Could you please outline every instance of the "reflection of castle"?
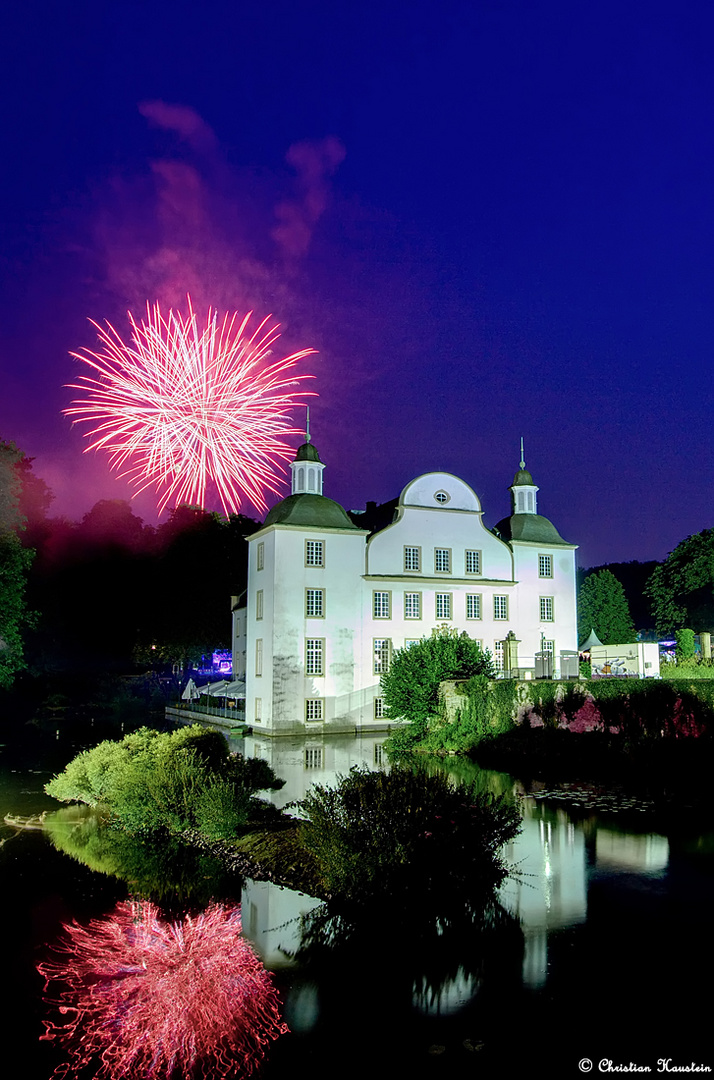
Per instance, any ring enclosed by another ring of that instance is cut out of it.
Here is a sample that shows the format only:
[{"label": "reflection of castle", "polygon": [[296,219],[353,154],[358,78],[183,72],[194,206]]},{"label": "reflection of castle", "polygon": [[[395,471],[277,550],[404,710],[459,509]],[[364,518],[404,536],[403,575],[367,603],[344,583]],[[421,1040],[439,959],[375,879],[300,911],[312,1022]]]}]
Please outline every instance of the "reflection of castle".
[{"label": "reflection of castle", "polygon": [[372,534],[355,524],[340,505],[322,494],[323,464],[309,440],[299,448],[292,466],[292,493],[270,510],[262,528],[249,538],[249,574],[246,607],[234,611],[234,677],[246,676],[246,721],[258,731],[274,734],[309,729],[341,731],[385,727],[379,677],[388,668],[393,650],[409,645],[444,624],[481,642],[503,667],[505,638],[513,640],[504,660],[513,673],[532,673],[539,649],[553,654],[556,669],[561,651],[577,649],[574,545],[564,542],[551,522],[537,513],[537,487],[523,460],[511,486],[512,512],[492,532],[483,523],[480,501],[467,483],[447,473],[428,473],[410,482],[400,494],[392,523]]}]

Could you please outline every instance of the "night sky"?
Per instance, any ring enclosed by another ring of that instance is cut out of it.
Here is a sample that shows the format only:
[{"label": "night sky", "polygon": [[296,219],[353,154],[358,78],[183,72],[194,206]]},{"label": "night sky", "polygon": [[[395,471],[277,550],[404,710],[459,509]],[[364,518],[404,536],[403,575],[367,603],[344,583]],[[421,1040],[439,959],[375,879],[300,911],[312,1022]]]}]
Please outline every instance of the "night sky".
[{"label": "night sky", "polygon": [[[80,366],[68,353],[96,344],[89,317],[125,328],[127,308],[140,315],[147,299],[178,305],[190,290],[196,304],[274,314],[284,327],[284,348],[315,347],[312,436],[326,464],[325,493],[352,510],[391,498],[422,471],[447,470],[467,480],[481,498],[489,527],[507,513],[521,435],[539,492],[539,508],[579,550],[580,565],[663,557],[685,536],[714,525],[711,488],[711,365],[714,313],[713,7],[710,3],[546,0],[243,2],[136,0],[62,3],[23,1],[0,14],[2,113],[2,206],[0,318],[0,438],[15,439],[56,494],[51,513],[80,518],[99,498],[127,498],[129,491],[64,416]],[[144,494],[133,505],[146,522],[156,521],[155,501]]]}]

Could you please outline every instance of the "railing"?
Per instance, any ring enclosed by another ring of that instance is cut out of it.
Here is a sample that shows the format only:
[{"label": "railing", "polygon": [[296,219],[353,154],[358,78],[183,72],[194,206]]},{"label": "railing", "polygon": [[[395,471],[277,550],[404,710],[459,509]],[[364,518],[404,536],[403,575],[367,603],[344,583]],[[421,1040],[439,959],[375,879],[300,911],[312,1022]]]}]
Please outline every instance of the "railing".
[{"label": "railing", "polygon": [[240,708],[233,706],[211,706],[202,704],[198,702],[186,702],[182,701],[173,704],[169,707],[184,711],[188,711],[205,715],[230,719],[240,723],[245,722],[245,708]]}]

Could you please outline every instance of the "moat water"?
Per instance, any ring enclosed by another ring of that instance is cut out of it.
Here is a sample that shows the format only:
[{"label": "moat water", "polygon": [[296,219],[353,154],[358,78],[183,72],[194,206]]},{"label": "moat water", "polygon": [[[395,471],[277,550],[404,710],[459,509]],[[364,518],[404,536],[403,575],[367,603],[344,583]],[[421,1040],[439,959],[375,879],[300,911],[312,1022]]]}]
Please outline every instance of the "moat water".
[{"label": "moat water", "polygon": [[[594,1072],[647,1070],[660,1074],[685,1066],[714,1070],[709,985],[713,959],[714,835],[651,830],[647,805],[618,793],[582,787],[569,791],[525,790],[519,779],[456,759],[430,764],[519,801],[524,829],[505,853],[515,872],[501,891],[501,912],[487,924],[448,902],[425,904],[416,887],[410,913],[396,920],[376,907],[355,924],[327,918],[315,899],[263,882],[238,883],[208,861],[178,862],[172,853],[150,854],[145,876],[162,900],[175,887],[193,909],[212,897],[242,902],[243,928],[274,977],[290,1032],[272,1045],[261,1075],[272,1080],[362,1074],[377,1079],[402,1073],[411,1077],[497,1077],[517,1073],[532,1077],[579,1077],[592,1061]],[[59,850],[45,833],[2,828],[0,854],[3,944],[4,1077],[48,1078],[61,1059],[54,1044],[38,1041],[46,1011],[35,966],[69,921],[101,916],[131,895],[131,885],[113,874],[105,853],[94,857],[94,870]],[[266,757],[287,784],[273,799],[279,806],[300,798],[312,782],[331,783],[354,764],[386,767],[381,736],[246,741],[242,752]],[[25,815],[58,808],[42,791],[46,780],[77,751],[57,746],[49,757],[40,744],[19,754],[7,748],[0,759],[0,812]]]}]

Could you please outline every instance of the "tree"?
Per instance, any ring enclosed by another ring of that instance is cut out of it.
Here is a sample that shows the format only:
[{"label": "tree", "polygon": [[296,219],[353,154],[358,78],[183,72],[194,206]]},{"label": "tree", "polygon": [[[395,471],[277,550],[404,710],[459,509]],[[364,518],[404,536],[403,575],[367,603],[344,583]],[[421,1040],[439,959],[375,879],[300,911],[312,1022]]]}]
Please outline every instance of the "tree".
[{"label": "tree", "polygon": [[433,629],[430,638],[423,638],[417,643],[395,651],[388,672],[381,676],[381,689],[384,700],[385,714],[390,719],[404,718],[417,723],[425,723],[428,717],[437,714],[439,684],[446,679],[467,679],[476,675],[496,676],[489,651],[483,649],[465,633],[459,634],[454,628],[441,627]]},{"label": "tree", "polygon": [[578,603],[578,632],[581,643],[593,629],[603,644],[626,644],[636,640],[632,619],[622,585],[608,569],[588,575],[579,590]]},{"label": "tree", "polygon": [[27,574],[34,555],[34,551],[23,549],[16,534],[10,530],[0,531],[0,688],[4,689],[12,685],[16,674],[26,667],[23,644],[23,629],[34,624],[34,616],[28,609],[25,597]]},{"label": "tree", "polygon": [[674,630],[690,626],[696,631],[714,629],[714,529],[707,529],[682,541],[654,571],[645,588],[645,593],[651,600],[657,632],[662,635],[671,634]]}]

